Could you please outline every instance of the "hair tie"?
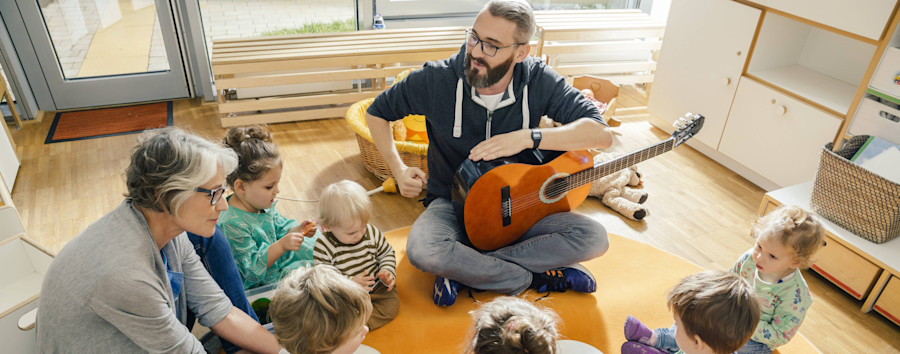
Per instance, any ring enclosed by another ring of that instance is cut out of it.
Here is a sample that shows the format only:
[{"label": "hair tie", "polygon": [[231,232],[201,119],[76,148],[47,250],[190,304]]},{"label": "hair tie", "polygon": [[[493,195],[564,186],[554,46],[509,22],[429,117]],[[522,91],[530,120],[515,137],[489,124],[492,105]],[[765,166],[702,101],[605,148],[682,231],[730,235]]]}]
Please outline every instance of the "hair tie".
[{"label": "hair tie", "polygon": [[245,134],[244,137],[244,139],[250,139],[250,135],[249,134]]},{"label": "hair tie", "polygon": [[[510,331],[514,331],[515,330],[514,325],[515,324],[514,321],[511,321],[507,323],[507,326]],[[527,354],[527,351],[526,352]]]}]

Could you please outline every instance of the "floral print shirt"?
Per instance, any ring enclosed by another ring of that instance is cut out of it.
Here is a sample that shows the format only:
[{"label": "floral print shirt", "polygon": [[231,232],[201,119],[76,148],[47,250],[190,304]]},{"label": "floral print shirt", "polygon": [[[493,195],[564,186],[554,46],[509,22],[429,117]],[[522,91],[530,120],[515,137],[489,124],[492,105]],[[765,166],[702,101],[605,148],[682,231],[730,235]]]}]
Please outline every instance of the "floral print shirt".
[{"label": "floral print shirt", "polygon": [[752,253],[752,249],[744,253],[737,261],[731,271],[738,274],[754,287],[760,300],[761,308],[761,316],[760,321],[751,339],[769,346],[772,350],[789,342],[797,332],[812,302],[812,298],[807,285],[799,269],[774,284],[766,282],[760,279]]}]

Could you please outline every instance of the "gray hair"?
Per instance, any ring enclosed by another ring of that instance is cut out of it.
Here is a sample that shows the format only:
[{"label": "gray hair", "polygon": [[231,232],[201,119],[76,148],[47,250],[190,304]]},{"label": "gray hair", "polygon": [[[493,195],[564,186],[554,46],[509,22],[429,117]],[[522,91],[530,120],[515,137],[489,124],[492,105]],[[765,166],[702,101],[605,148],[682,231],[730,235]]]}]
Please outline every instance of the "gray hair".
[{"label": "gray hair", "polygon": [[130,163],[125,172],[127,190],[126,197],[131,199],[134,205],[160,212],[167,211],[176,216],[180,208],[195,192],[196,188],[215,177],[217,171],[221,166],[226,176],[237,167],[238,160],[236,154],[230,149],[174,127],[167,127],[146,132],[139,140],[139,144],[133,149]]},{"label": "gray hair", "polygon": [[516,24],[517,28],[515,41],[518,43],[529,43],[535,32],[535,22],[533,10],[530,4],[522,0],[493,0],[486,4],[482,11],[487,10],[491,15],[503,18]]}]

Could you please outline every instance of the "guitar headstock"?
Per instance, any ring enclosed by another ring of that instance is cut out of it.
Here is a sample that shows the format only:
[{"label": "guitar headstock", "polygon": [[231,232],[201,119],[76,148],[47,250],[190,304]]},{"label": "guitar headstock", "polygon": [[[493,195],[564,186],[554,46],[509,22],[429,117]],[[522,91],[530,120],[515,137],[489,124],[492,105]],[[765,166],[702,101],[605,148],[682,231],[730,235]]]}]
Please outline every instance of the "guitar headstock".
[{"label": "guitar headstock", "polygon": [[699,114],[693,114],[689,112],[685,114],[685,116],[676,120],[672,125],[677,129],[673,132],[672,137],[675,141],[675,146],[678,146],[698,133],[702,127],[705,119],[705,117]]}]

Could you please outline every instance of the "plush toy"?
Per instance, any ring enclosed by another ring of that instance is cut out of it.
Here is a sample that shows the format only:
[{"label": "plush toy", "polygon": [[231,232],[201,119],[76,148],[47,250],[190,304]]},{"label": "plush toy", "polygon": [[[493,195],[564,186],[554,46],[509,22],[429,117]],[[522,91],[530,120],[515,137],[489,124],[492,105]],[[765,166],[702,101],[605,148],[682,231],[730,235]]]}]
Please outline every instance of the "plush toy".
[{"label": "plush toy", "polygon": [[[607,206],[626,217],[633,220],[641,220],[648,215],[648,211],[642,204],[648,199],[648,195],[644,190],[631,188],[628,186],[637,186],[642,183],[641,174],[635,165],[633,165],[605,176],[593,182],[590,188],[588,195],[600,198],[603,204]],[[593,156],[595,163],[606,161],[615,158],[617,154],[600,152]]]},{"label": "plush toy", "polygon": [[395,141],[406,141],[408,132],[406,126],[402,120],[398,120],[390,122],[390,126],[392,129],[393,137]]}]

